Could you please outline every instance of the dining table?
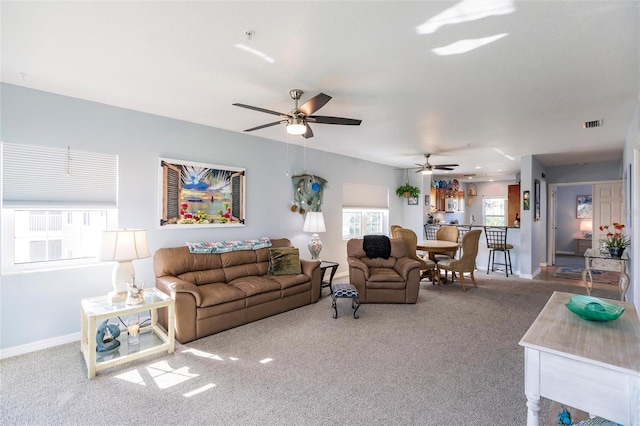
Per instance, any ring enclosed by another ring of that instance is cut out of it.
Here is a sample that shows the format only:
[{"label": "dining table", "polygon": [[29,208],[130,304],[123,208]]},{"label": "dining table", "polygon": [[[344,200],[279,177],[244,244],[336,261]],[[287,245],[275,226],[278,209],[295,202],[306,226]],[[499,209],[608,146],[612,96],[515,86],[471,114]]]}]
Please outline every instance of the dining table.
[{"label": "dining table", "polygon": [[[436,263],[435,254],[441,253],[449,251],[454,251],[458,249],[460,243],[450,241],[442,240],[438,240],[429,239],[425,240],[418,240],[416,248],[419,251],[424,251],[428,253],[428,258]],[[441,277],[438,269],[436,266],[436,271],[435,273],[438,284],[446,282],[446,278]]]},{"label": "dining table", "polygon": [[450,251],[454,251],[458,249],[460,243],[451,241],[441,240],[434,240],[429,239],[425,240],[419,240],[416,245],[417,250],[428,252],[428,256],[431,260],[435,261],[435,254]]}]

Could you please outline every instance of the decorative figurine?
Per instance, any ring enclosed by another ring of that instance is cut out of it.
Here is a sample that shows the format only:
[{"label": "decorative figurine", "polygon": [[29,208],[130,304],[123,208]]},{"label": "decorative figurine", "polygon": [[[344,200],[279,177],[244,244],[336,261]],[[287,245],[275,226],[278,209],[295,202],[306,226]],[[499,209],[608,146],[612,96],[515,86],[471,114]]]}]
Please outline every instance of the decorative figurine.
[{"label": "decorative figurine", "polygon": [[108,324],[109,318],[100,323],[97,329],[96,336],[96,344],[97,342],[96,352],[101,353],[107,353],[112,351],[116,349],[120,346],[120,341],[116,339],[120,334],[120,330],[117,325],[113,324]]},{"label": "decorative figurine", "polygon": [[144,303],[144,282],[141,288],[137,287],[134,283],[127,282],[127,287],[128,289],[127,294],[127,298],[125,304],[130,305],[136,305]]}]

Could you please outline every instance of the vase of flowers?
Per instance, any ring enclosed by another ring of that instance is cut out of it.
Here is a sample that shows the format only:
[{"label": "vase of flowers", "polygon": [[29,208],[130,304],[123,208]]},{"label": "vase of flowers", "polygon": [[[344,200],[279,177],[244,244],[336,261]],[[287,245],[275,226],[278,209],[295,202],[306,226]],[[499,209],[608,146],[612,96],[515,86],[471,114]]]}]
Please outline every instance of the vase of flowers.
[{"label": "vase of flowers", "polygon": [[630,246],[630,241],[628,237],[623,234],[624,224],[618,223],[613,223],[613,232],[610,230],[608,225],[602,226],[599,227],[600,231],[606,232],[604,243],[611,257],[617,258],[621,258],[626,247]]}]

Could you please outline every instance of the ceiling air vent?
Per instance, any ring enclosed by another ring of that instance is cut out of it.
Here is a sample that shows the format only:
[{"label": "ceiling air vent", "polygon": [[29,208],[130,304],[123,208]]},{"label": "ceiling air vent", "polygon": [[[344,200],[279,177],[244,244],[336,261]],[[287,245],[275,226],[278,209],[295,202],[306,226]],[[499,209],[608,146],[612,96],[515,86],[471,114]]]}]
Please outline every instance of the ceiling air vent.
[{"label": "ceiling air vent", "polygon": [[583,123],[583,128],[586,129],[592,128],[599,127],[603,125],[603,119],[599,119],[601,120],[588,121]]}]

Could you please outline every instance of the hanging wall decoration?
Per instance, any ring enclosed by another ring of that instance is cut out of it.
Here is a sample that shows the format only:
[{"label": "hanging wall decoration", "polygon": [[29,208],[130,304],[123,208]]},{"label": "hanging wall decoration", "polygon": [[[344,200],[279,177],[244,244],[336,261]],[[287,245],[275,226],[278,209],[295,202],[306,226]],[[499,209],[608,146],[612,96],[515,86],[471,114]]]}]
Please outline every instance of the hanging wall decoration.
[{"label": "hanging wall decoration", "polygon": [[297,212],[303,215],[308,211],[320,212],[321,208],[324,189],[328,181],[320,177],[308,174],[300,174],[292,177],[292,182],[294,194],[294,200],[290,210],[293,212]]},{"label": "hanging wall decoration", "polygon": [[193,227],[197,226],[208,227],[245,226],[245,169],[241,168],[200,163],[164,158],[159,158],[159,172],[160,228]]}]

